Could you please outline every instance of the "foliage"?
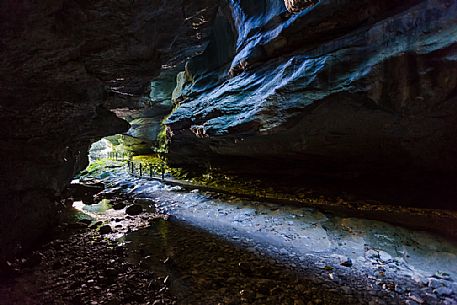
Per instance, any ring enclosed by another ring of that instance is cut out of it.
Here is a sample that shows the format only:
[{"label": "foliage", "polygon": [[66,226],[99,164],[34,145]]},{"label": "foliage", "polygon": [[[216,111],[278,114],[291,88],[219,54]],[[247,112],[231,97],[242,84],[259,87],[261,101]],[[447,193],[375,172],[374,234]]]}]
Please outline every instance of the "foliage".
[{"label": "foliage", "polygon": [[80,173],[80,178],[90,177],[97,178],[104,178],[110,174],[110,168],[124,166],[125,162],[123,161],[116,161],[111,159],[105,158],[101,159],[99,159],[92,162],[89,165],[85,170]]}]

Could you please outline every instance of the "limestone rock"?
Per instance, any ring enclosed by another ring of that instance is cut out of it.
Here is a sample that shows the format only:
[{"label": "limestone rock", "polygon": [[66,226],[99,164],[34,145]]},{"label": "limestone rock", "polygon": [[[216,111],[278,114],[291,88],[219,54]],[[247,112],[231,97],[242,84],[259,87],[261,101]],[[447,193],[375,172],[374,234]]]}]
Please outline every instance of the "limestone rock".
[{"label": "limestone rock", "polygon": [[[457,84],[457,63],[455,54],[457,3],[437,0],[411,1],[323,1],[304,13],[288,16],[282,1],[247,3],[241,2],[234,15],[235,26],[233,35],[227,35],[225,43],[220,40],[226,37],[221,35],[212,43],[226,49],[231,42],[236,49],[234,54],[224,53],[225,66],[215,69],[201,61],[197,71],[191,59],[189,66],[190,74],[196,76],[188,89],[187,97],[166,121],[170,131],[169,159],[177,166],[210,166],[244,173],[271,174],[286,174],[305,173],[328,175],[340,174],[349,176],[386,174],[393,175],[409,172],[442,172],[453,174],[457,172],[456,154],[457,144],[457,107],[455,91]],[[215,80],[208,86],[208,78]],[[289,1],[296,4],[303,1]]]},{"label": "limestone rock", "polygon": [[[185,59],[201,52],[206,45],[209,29],[218,8],[218,2],[207,0],[185,2],[172,0],[163,5],[157,2],[120,0],[115,3],[106,0],[84,1],[20,2],[7,0],[0,4],[0,123],[1,136],[0,156],[3,161],[0,165],[0,228],[7,228],[8,232],[0,232],[4,238],[0,252],[0,260],[7,255],[13,255],[17,249],[24,249],[48,227],[55,211],[53,199],[60,194],[76,173],[87,166],[87,152],[91,143],[105,136],[127,132],[130,125],[118,116],[137,108],[145,108],[143,100],[151,101],[149,94],[151,81],[160,75],[161,65],[183,69]],[[23,234],[21,227],[37,234]],[[13,217],[16,225],[13,229],[9,224]],[[28,209],[29,203],[37,208]],[[48,208],[40,209],[42,204]]]},{"label": "limestone rock", "polygon": [[295,12],[293,13],[299,12],[308,7],[315,5],[318,1],[312,0],[284,0],[286,7],[290,12]]},{"label": "limestone rock", "polygon": [[143,211],[142,205],[134,204],[129,206],[126,209],[126,214],[131,215],[138,215],[142,213]]},{"label": "limestone rock", "polygon": [[100,234],[104,235],[107,234],[112,233],[112,229],[110,225],[104,225],[100,227],[99,230]]}]

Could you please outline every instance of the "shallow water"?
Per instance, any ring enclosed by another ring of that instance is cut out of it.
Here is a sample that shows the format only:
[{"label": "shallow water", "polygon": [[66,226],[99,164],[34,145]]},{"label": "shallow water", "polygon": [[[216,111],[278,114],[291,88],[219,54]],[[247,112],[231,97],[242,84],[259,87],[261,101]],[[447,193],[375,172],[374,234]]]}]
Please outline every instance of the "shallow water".
[{"label": "shallow water", "polygon": [[371,265],[371,260],[367,260],[367,251],[384,251],[382,259],[400,265],[409,270],[411,275],[430,276],[437,272],[446,272],[457,279],[457,243],[430,233],[411,230],[378,221],[343,217],[322,213],[314,209],[293,207],[269,203],[247,201],[238,198],[208,193],[190,192],[182,192],[177,188],[166,186],[159,181],[135,181],[135,187],[130,191],[132,195],[152,199],[156,202],[155,207],[161,213],[174,216],[179,220],[233,241],[242,240],[251,241],[253,245],[282,257],[300,257],[311,255],[322,257],[332,257],[341,256],[351,258],[355,263]]},{"label": "shallow water", "polygon": [[[150,256],[149,263],[143,262],[146,266],[154,266],[155,270],[166,273],[171,271],[156,263],[172,256],[179,263],[180,273],[171,272],[174,284],[183,295],[199,295],[198,291],[205,290],[194,278],[201,273],[211,283],[214,294],[219,294],[212,285],[223,278],[236,273],[227,270],[244,260],[255,261],[249,255],[282,265],[274,268],[290,268],[299,274],[312,273],[315,281],[326,280],[349,291],[366,289],[370,296],[380,302],[392,303],[398,295],[417,296],[431,304],[454,304],[457,290],[457,246],[455,242],[431,233],[412,230],[378,221],[345,217],[323,213],[316,209],[245,200],[237,197],[194,190],[190,192],[155,181],[131,177],[123,171],[118,171],[106,179],[107,184],[121,188],[133,198],[148,198],[154,203],[149,206],[161,214],[169,215],[172,220],[153,224],[150,228],[127,234],[115,235],[132,244],[132,260],[143,261],[144,253],[138,256],[134,251],[147,251]],[[208,267],[217,256],[227,263],[221,268]],[[443,287],[449,290],[442,296],[436,289]],[[196,291],[182,287],[198,287]],[[208,277],[208,273],[214,273],[216,278]],[[181,277],[191,279],[191,285]],[[213,256],[213,247],[218,249]],[[187,260],[190,266],[184,267]],[[100,209],[105,209],[102,203]],[[193,269],[200,269],[193,273]]]},{"label": "shallow water", "polygon": [[166,279],[174,296],[178,299],[179,304],[237,304],[242,301],[252,304],[293,304],[299,300],[306,302],[316,300],[321,300],[326,304],[355,304],[364,303],[355,296],[352,296],[350,291],[343,297],[337,292],[336,285],[328,285],[307,279],[301,274],[296,272],[291,268],[267,257],[259,255],[245,247],[237,246],[180,222],[159,219],[153,222],[151,227],[128,234],[120,240],[126,244],[129,250],[129,258],[131,262],[136,263],[157,273]]}]

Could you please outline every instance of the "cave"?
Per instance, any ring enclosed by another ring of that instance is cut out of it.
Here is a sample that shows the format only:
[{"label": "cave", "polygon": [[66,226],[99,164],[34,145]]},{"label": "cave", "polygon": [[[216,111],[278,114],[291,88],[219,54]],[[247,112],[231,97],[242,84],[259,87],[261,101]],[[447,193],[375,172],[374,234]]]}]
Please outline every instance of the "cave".
[{"label": "cave", "polygon": [[448,0],[219,0],[167,1],[121,0],[3,0],[0,7],[0,305],[77,304],[292,304],[457,304],[457,1]]}]

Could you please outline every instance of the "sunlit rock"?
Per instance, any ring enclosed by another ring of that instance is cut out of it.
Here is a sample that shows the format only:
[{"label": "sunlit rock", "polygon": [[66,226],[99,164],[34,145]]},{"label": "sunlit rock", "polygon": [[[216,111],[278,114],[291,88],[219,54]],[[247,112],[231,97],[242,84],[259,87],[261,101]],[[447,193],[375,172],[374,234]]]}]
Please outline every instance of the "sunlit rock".
[{"label": "sunlit rock", "polygon": [[106,139],[100,139],[102,140],[96,142],[92,144],[90,149],[89,152],[89,161],[93,162],[92,161],[103,158],[108,158],[110,153],[113,151],[113,146],[111,142],[110,142]]},{"label": "sunlit rock", "polygon": [[286,6],[288,10],[288,11],[296,13],[301,11],[304,9],[314,5],[319,2],[316,0],[284,0]]},{"label": "sunlit rock", "polygon": [[320,174],[352,177],[364,173],[370,177],[386,171],[392,177],[407,172],[418,178],[424,173],[453,174],[457,173],[457,123],[457,57],[454,50],[457,40],[457,2],[440,0],[405,1],[395,0],[328,1],[280,0],[239,1],[167,1],[166,5],[145,1],[89,1],[22,2],[7,0],[0,5],[0,124],[1,136],[0,193],[0,235],[4,237],[0,257],[9,249],[20,250],[24,246],[15,238],[21,236],[36,240],[57,212],[54,203],[73,176],[87,165],[87,152],[91,144],[103,137],[115,134],[122,135],[112,141],[135,153],[151,151],[159,135],[164,136],[162,120],[174,111],[166,121],[169,147],[168,160],[175,165],[209,168],[225,167],[242,174],[262,173],[274,176]]}]

